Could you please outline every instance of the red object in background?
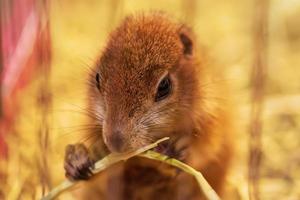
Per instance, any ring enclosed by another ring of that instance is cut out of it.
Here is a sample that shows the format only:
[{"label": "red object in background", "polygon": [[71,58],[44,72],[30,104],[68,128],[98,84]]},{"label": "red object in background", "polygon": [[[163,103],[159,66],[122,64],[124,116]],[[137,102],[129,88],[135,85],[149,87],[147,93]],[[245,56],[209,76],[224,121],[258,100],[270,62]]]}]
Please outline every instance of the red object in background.
[{"label": "red object in background", "polygon": [[4,139],[13,126],[16,117],[18,113],[18,109],[17,92],[23,88],[28,84],[39,67],[44,63],[50,62],[50,42],[48,16],[48,1],[32,0],[2,0],[0,3],[0,54],[1,52],[0,61],[1,104],[0,115],[0,158],[7,155],[7,146]]}]

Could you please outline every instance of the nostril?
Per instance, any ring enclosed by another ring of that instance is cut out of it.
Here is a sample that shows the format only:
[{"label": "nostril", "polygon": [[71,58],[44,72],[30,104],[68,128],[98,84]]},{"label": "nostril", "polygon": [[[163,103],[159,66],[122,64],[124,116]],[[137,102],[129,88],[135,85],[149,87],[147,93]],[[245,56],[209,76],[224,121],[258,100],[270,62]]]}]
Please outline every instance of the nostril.
[{"label": "nostril", "polygon": [[124,140],[120,131],[116,131],[114,132],[113,132],[110,138],[111,147],[112,146],[114,151],[118,152],[122,152],[122,151],[124,144]]}]

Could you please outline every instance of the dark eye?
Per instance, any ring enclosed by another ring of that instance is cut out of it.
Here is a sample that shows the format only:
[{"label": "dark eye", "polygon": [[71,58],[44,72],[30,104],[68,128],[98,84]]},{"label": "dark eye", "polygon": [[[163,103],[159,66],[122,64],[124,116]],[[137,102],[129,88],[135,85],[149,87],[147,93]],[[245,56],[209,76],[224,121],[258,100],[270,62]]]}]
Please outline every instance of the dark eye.
[{"label": "dark eye", "polygon": [[98,72],[96,75],[96,85],[99,90],[100,90],[100,76]]},{"label": "dark eye", "polygon": [[162,79],[158,86],[156,95],[155,100],[156,102],[164,99],[169,96],[169,95],[171,92],[172,86],[171,81],[169,75],[168,75],[163,79]]}]

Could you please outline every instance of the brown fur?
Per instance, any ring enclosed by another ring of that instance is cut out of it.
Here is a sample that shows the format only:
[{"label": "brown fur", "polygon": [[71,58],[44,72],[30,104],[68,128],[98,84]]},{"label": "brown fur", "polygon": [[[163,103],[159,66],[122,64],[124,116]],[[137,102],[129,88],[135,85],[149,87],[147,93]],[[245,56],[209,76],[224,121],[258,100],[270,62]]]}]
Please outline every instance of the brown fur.
[{"label": "brown fur", "polygon": [[[223,101],[224,95],[222,88],[210,83],[211,72],[203,54],[197,48],[195,38],[191,30],[184,25],[176,23],[162,13],[151,13],[127,17],[115,31],[110,36],[108,43],[96,65],[91,80],[92,84],[89,90],[89,109],[94,113],[93,123],[100,125],[94,146],[96,150],[94,155],[101,155],[110,151],[122,152],[139,148],[165,136],[170,136],[170,142],[166,145],[173,151],[165,151],[170,155],[182,160],[196,169],[202,172],[214,189],[221,195],[232,152],[231,133],[231,119],[230,114],[226,109],[228,105]],[[201,199],[201,194],[193,178],[169,166],[142,158],[134,158],[118,165],[102,174],[100,178],[93,178],[88,184],[84,198],[97,199],[96,194],[101,195],[105,199]],[[166,73],[169,73],[172,83],[172,91],[170,96],[159,102],[154,101],[158,83]],[[95,79],[97,72],[99,75],[100,85]],[[100,193],[90,192],[98,190],[102,188]]]}]

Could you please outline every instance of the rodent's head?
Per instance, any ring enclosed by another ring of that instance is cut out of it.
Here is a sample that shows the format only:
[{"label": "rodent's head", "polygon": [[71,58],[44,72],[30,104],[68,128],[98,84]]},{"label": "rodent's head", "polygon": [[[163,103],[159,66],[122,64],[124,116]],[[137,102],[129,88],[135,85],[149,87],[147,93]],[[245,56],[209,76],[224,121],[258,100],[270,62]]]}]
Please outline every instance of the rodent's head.
[{"label": "rodent's head", "polygon": [[157,14],[141,15],[127,17],[121,25],[112,33],[108,43],[96,65],[92,78],[94,82],[89,91],[92,95],[90,104],[96,116],[102,116],[99,122],[103,128],[102,133],[103,139],[109,150],[113,152],[122,152],[138,148],[165,136],[171,136],[189,128],[189,116],[192,109],[196,87],[196,67],[194,61],[194,42],[192,34],[188,28],[184,25],[175,23],[164,15],[155,13]]}]

